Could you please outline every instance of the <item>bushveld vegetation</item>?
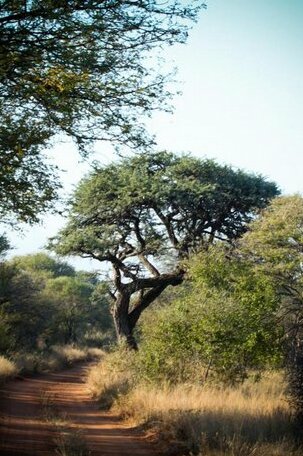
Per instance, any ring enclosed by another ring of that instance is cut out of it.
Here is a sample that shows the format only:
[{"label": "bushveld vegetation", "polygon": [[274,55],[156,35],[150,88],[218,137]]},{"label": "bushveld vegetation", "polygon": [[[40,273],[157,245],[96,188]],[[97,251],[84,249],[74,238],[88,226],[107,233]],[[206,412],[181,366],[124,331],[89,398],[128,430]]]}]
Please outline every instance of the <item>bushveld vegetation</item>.
[{"label": "bushveld vegetation", "polygon": [[[1,352],[16,364],[3,362],[8,376],[20,368],[26,371],[53,369],[94,355],[91,350],[79,349],[76,345],[102,346],[115,329],[119,345],[103,357],[102,361],[89,373],[88,386],[103,408],[108,408],[156,433],[163,452],[173,451],[177,454],[245,456],[301,455],[302,447],[301,429],[303,396],[302,381],[302,290],[303,200],[301,196],[279,197],[276,186],[258,177],[212,163],[165,153],[138,156],[98,170],[83,180],[76,191],[68,224],[50,244],[60,254],[78,254],[109,262],[113,266],[114,278],[112,284],[100,282],[96,274],[77,272],[66,263],[45,254],[31,255],[5,260],[6,240],[2,237],[1,288]],[[133,193],[140,179],[140,191]]]},{"label": "bushveld vegetation", "polygon": [[[16,364],[3,363],[8,373],[21,368],[29,371],[56,368],[94,355],[91,350],[80,349],[75,345],[100,347],[111,339],[115,328],[118,343],[103,358],[89,373],[88,386],[103,408],[108,408],[156,433],[163,452],[172,451],[176,454],[247,456],[299,455],[302,450],[301,428],[303,395],[302,380],[302,289],[303,201],[301,196],[279,197],[277,187],[261,177],[241,172],[211,161],[163,152],[136,156],[94,171],[81,182],[71,201],[71,211],[67,225],[49,245],[59,254],[76,254],[108,262],[113,268],[113,282],[102,283],[95,274],[76,271],[64,262],[44,254],[16,257],[9,261],[3,257],[1,264],[1,352]],[[3,236],[1,242],[3,255],[9,246]],[[21,344],[25,353],[20,353]]]},{"label": "bushveld vegetation", "polygon": [[250,225],[248,232],[231,247],[218,243],[192,256],[187,263],[187,279],[180,288],[164,295],[154,308],[146,313],[138,329],[140,348],[138,352],[127,353],[121,348],[108,355],[106,359],[91,371],[88,382],[93,394],[99,398],[102,407],[111,407],[123,416],[156,432],[160,441],[175,445],[177,454],[282,456],[302,454],[302,388],[301,375],[302,255],[303,199],[296,195],[291,197],[279,197]]},{"label": "bushveld vegetation", "polygon": [[[154,139],[148,135],[143,122],[155,109],[168,109],[170,75],[155,71],[148,56],[164,46],[186,41],[189,26],[204,2],[154,1],[37,1],[3,1],[0,10],[1,47],[0,92],[0,214],[2,222],[11,225],[16,221],[35,223],[56,199],[60,185],[56,167],[49,164],[43,152],[59,134],[72,139],[83,156],[88,156],[92,145],[98,140],[109,141],[117,147],[125,146],[144,152],[104,167],[96,165],[91,174],[84,178],[72,196],[68,224],[50,244],[59,253],[90,257],[111,264],[113,279],[109,287],[94,274],[76,271],[63,261],[41,254],[5,259],[9,245],[5,236],[0,237],[0,383],[17,373],[54,369],[103,354],[99,348],[111,341],[114,328],[119,343],[89,375],[88,385],[103,407],[111,408],[135,423],[154,430],[165,448],[175,446],[170,453],[212,456],[302,456],[303,383],[302,304],[303,200],[301,196],[279,197],[276,185],[258,176],[205,160],[165,152],[151,153]],[[58,450],[63,456],[76,439],[72,434],[71,439],[59,441]]]},{"label": "bushveld vegetation", "polygon": [[88,385],[95,397],[99,398],[101,407],[110,408],[135,425],[141,425],[159,440],[159,446],[164,454],[227,455],[239,456],[256,455],[260,456],[287,455],[301,455],[298,440],[298,432],[292,411],[286,399],[285,389],[287,384],[282,372],[265,372],[258,382],[253,376],[237,385],[229,386],[223,383],[217,384],[209,381],[203,385],[193,382],[170,384],[163,382],[139,382],[133,370],[125,365],[117,370],[117,354],[111,356],[104,362],[92,369],[88,378]]},{"label": "bushveld vegetation", "polygon": [[2,380],[17,373],[33,372],[58,369],[78,361],[91,359],[102,355],[101,346],[109,342],[112,336],[112,326],[111,319],[104,290],[104,284],[100,282],[96,275],[84,272],[77,272],[65,262],[52,258],[44,253],[15,257],[10,260],[5,260],[5,251],[9,246],[2,237],[2,260],[0,264],[0,310],[1,314],[0,327],[0,351],[1,355],[0,376]]}]

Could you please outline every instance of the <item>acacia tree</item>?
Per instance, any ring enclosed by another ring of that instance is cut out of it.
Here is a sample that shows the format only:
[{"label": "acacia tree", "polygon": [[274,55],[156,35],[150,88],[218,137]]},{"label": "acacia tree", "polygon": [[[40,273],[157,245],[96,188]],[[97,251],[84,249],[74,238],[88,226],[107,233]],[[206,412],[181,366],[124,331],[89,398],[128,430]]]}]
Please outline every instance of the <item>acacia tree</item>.
[{"label": "acacia tree", "polygon": [[2,219],[9,213],[24,221],[36,221],[39,213],[49,207],[50,201],[56,197],[57,182],[55,178],[55,169],[48,166],[41,152],[50,144],[50,140],[59,134],[65,134],[74,140],[84,155],[93,141],[101,140],[136,148],[149,145],[154,141],[145,132],[142,120],[156,109],[167,109],[165,101],[170,94],[166,88],[167,75],[154,69],[156,60],[150,60],[150,52],[172,44],[185,42],[190,21],[194,20],[199,9],[204,5],[198,0],[187,1],[170,0],[163,2],[156,0],[129,1],[113,0],[3,0],[0,5],[0,212]]},{"label": "acacia tree", "polygon": [[176,286],[183,281],[185,273],[184,260],[196,249],[206,248],[215,241],[232,242],[245,232],[247,224],[258,210],[266,205],[270,199],[278,193],[276,185],[265,180],[260,176],[251,175],[227,166],[221,166],[211,160],[203,160],[187,156],[180,157],[168,152],[135,156],[96,170],[81,181],[72,198],[69,220],[66,226],[50,244],[60,254],[80,255],[111,264],[113,273],[113,287],[111,291],[113,302],[113,314],[118,340],[126,340],[131,347],[136,347],[133,331],[141,314],[169,285]]}]

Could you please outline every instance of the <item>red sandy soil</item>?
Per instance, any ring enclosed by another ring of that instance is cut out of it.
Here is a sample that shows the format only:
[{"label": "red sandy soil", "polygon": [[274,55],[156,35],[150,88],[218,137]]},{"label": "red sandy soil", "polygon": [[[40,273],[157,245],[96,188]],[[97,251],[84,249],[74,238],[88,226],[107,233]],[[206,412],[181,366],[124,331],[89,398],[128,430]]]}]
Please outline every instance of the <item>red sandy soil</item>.
[{"label": "red sandy soil", "polygon": [[66,418],[69,429],[75,431],[79,430],[85,441],[91,456],[152,456],[159,455],[153,443],[147,441],[142,433],[126,425],[117,417],[109,413],[99,411],[97,403],[90,396],[85,385],[85,376],[88,366],[82,365],[61,372],[42,375],[33,378],[17,379],[8,383],[0,392],[0,456],[54,456],[59,454],[55,441],[58,436],[58,430],[51,421],[47,422],[43,413],[41,398],[46,392],[52,396],[56,413]]}]

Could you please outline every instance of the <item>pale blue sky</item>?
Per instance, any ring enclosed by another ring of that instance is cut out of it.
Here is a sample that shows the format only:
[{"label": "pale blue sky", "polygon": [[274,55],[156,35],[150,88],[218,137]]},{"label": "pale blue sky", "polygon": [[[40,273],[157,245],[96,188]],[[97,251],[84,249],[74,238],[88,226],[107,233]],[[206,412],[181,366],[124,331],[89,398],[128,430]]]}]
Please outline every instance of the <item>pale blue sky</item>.
[{"label": "pale blue sky", "polygon": [[[182,81],[181,88],[184,94],[174,99],[175,111],[174,115],[156,114],[149,128],[157,135],[159,147],[178,152],[190,152],[197,156],[214,158],[219,161],[262,174],[277,182],[284,193],[303,192],[302,168],[303,160],[303,0],[254,0],[210,0],[206,11],[202,12],[198,22],[191,32],[187,45],[169,49],[164,58],[173,60],[178,69],[178,79]],[[15,247],[14,254],[22,254],[36,251],[44,245],[48,236],[53,235],[64,222],[60,217],[48,216],[43,226],[28,228],[23,237],[15,233],[8,233],[12,243]],[[77,156],[70,144],[57,145],[52,154],[62,168],[68,169],[64,178],[66,195],[88,169],[86,165],[79,164]],[[109,162],[112,157],[109,147],[102,146],[97,154],[99,159]],[[99,265],[77,262],[74,264],[90,268]]]}]

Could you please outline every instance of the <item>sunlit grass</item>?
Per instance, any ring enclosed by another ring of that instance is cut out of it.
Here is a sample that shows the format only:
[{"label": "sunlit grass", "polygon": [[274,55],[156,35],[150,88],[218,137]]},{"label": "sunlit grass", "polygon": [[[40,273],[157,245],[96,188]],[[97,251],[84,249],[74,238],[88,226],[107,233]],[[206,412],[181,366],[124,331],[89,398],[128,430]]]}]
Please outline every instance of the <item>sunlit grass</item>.
[{"label": "sunlit grass", "polygon": [[107,406],[135,425],[141,425],[155,433],[159,440],[163,452],[171,446],[177,448],[176,454],[190,454],[205,456],[294,456],[303,456],[303,447],[298,449],[298,445],[292,411],[286,399],[286,383],[282,372],[267,372],[259,382],[250,379],[236,387],[204,386],[184,384],[174,386],[135,384],[129,373],[113,369],[110,358],[92,369],[88,378],[88,385],[95,397],[99,398],[102,406]]},{"label": "sunlit grass", "polygon": [[15,362],[19,370],[23,373],[46,372],[56,371],[71,366],[76,363],[79,362],[101,359],[104,354],[103,350],[97,348],[77,347],[70,345],[63,345],[61,346],[57,345],[51,347],[48,352],[18,353],[15,356]]},{"label": "sunlit grass", "polygon": [[0,383],[3,383],[4,381],[17,374],[18,370],[18,369],[15,363],[9,360],[3,356],[0,356]]}]

